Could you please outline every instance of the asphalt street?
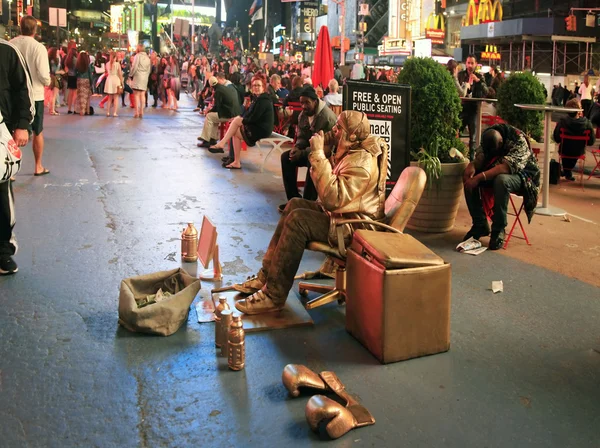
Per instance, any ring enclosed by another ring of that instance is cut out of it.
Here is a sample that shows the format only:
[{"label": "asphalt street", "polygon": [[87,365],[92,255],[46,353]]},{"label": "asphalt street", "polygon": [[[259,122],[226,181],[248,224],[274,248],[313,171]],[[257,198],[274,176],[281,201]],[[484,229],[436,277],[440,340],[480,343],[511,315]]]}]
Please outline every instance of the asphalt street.
[{"label": "asphalt street", "polygon": [[[215,355],[213,324],[199,324],[192,309],[187,324],[167,338],[129,333],[117,325],[119,284],[126,277],[180,267],[180,232],[189,220],[199,225],[204,214],[216,223],[226,283],[242,280],[256,271],[278,219],[277,206],[285,200],[275,154],[262,175],[259,168],[267,149],[250,148],[243,156],[241,172],[222,169],[219,157],[195,147],[202,123],[185,100],[181,111],[149,110],[144,120],[133,119],[130,109],[120,111],[120,118],[71,116],[46,117],[45,165],[52,173],[34,178],[31,148],[25,148],[25,164],[14,185],[16,201],[19,273],[0,279],[0,447],[254,447],[323,445],[305,422],[304,410],[308,397],[290,399],[281,383],[281,372],[287,363],[305,364],[316,371],[333,370],[375,417],[376,425],[354,430],[328,446],[423,447],[598,447],[600,438],[600,354],[592,349],[600,346],[600,295],[597,288],[547,270],[489,252],[477,257],[458,254],[438,237],[415,235],[453,266],[451,348],[447,353],[383,366],[344,329],[344,308],[336,303],[310,312],[315,327],[271,331],[246,336],[247,364],[243,372],[228,371],[225,360]],[[300,269],[316,269],[323,259],[319,254],[307,253]],[[504,281],[504,293],[494,295],[490,289],[492,280]],[[197,265],[184,265],[194,275]]]}]

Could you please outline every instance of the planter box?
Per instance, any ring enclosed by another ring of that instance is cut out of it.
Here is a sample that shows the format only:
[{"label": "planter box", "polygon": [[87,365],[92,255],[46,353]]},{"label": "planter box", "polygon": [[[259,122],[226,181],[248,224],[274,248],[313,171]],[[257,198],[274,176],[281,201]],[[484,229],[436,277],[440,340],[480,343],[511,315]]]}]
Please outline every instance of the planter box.
[{"label": "planter box", "polygon": [[[435,182],[431,185],[431,188],[427,187],[423,193],[421,199],[407,225],[408,229],[431,233],[438,233],[447,232],[453,229],[460,202],[463,195],[463,184],[462,177],[465,169],[469,162],[463,162],[461,163],[446,163],[442,164],[442,176],[438,186]],[[411,166],[418,166],[418,162],[411,162]]]}]

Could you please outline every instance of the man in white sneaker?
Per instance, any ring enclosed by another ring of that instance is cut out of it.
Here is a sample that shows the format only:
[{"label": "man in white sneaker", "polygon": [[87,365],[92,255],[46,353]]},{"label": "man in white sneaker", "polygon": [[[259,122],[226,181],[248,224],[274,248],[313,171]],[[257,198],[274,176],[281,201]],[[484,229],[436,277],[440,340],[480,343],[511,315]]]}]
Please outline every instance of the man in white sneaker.
[{"label": "man in white sneaker", "polygon": [[37,20],[31,16],[26,16],[21,19],[20,27],[22,35],[14,38],[10,41],[20,52],[25,60],[31,78],[32,88],[32,95],[35,102],[35,116],[30,129],[33,133],[32,143],[35,162],[35,167],[34,176],[40,176],[49,174],[49,170],[44,167],[42,163],[42,159],[44,148],[43,126],[44,110],[44,87],[49,86],[51,81],[48,54],[46,48],[34,38],[37,31]]},{"label": "man in white sneaker", "polygon": [[[6,126],[17,146],[21,147],[26,145],[29,139],[28,129],[33,119],[34,111],[34,105],[31,93],[31,84],[24,59],[16,48],[4,39],[0,39],[0,118],[1,126]],[[0,182],[0,275],[7,275],[16,273],[18,269],[12,257],[17,251],[17,242],[13,231],[15,223],[14,202],[11,181],[7,180]]]}]

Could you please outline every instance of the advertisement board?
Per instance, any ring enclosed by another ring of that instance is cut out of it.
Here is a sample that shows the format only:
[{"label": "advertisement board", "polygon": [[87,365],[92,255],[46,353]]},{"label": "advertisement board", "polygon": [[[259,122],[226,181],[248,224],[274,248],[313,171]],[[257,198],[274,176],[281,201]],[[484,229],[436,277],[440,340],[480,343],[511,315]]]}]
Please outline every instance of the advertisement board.
[{"label": "advertisement board", "polygon": [[388,159],[388,167],[386,193],[390,193],[404,168],[410,165],[410,124],[411,90],[410,86],[396,84],[348,80],[344,88],[344,110],[352,110],[366,113],[371,127],[371,133],[385,140],[389,144]]}]

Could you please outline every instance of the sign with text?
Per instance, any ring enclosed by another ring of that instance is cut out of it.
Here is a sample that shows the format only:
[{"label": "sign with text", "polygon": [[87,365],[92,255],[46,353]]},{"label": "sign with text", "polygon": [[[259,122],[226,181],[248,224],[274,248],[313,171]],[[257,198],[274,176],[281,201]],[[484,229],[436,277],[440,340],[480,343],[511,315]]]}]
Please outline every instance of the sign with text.
[{"label": "sign with text", "polygon": [[57,8],[49,7],[49,25],[52,26],[67,27],[67,10],[64,8]]},{"label": "sign with text", "polygon": [[378,136],[386,141],[389,145],[388,160],[388,171],[386,193],[390,193],[404,168],[410,165],[410,112],[411,90],[409,86],[387,83],[356,81],[349,80],[344,87],[344,110],[352,110],[366,113],[371,127],[371,134]]}]

